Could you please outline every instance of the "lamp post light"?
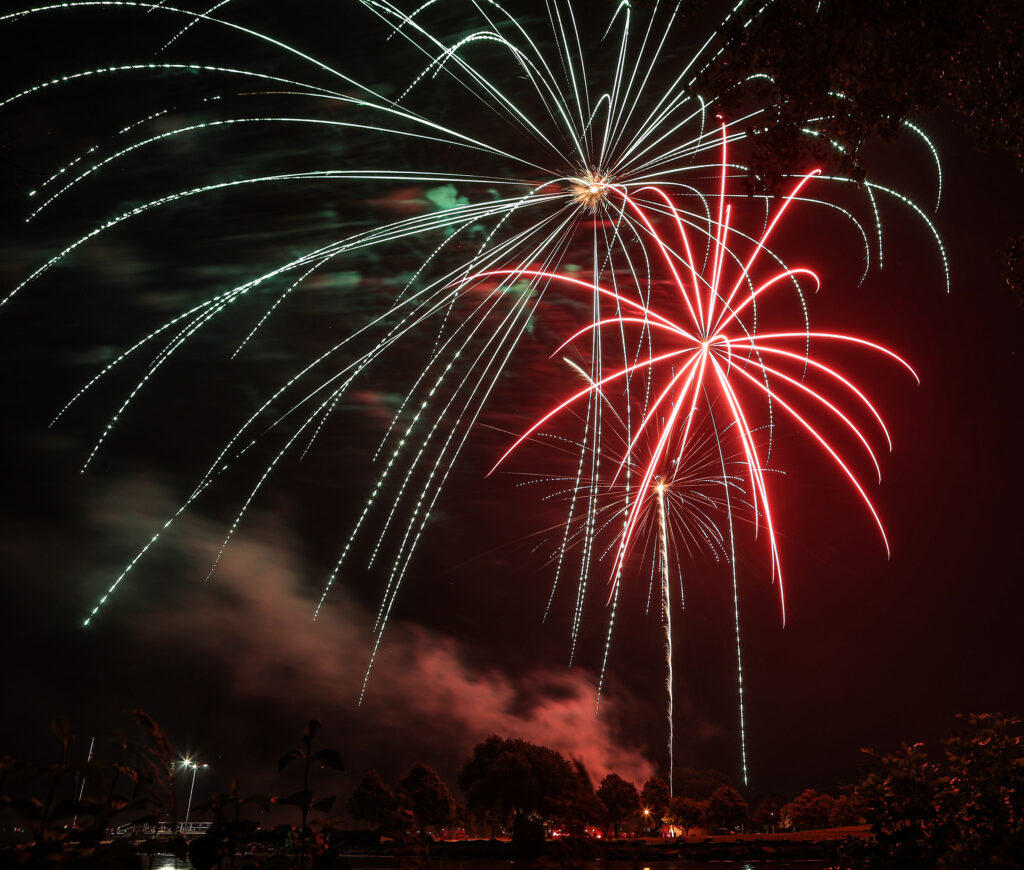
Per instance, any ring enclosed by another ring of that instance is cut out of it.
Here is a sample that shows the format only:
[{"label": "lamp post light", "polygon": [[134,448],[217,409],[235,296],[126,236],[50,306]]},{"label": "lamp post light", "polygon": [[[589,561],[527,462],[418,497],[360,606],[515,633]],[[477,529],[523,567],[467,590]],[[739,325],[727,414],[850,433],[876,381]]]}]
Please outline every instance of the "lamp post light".
[{"label": "lamp post light", "polygon": [[181,763],[187,768],[191,768],[193,773],[186,813],[182,829],[183,834],[187,832],[188,823],[193,795],[197,771],[201,768],[205,768],[209,766],[207,763],[202,763],[194,761],[190,759],[186,759]]}]

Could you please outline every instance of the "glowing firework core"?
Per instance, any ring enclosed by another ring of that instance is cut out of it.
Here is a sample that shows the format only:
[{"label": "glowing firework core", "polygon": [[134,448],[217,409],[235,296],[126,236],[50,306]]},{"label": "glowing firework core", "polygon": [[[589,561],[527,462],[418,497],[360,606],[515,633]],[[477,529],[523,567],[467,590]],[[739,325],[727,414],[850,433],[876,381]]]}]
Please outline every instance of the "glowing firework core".
[{"label": "glowing firework core", "polygon": [[570,190],[574,196],[576,202],[591,212],[595,212],[608,200],[610,189],[610,176],[597,170],[587,170],[577,177],[572,179]]}]

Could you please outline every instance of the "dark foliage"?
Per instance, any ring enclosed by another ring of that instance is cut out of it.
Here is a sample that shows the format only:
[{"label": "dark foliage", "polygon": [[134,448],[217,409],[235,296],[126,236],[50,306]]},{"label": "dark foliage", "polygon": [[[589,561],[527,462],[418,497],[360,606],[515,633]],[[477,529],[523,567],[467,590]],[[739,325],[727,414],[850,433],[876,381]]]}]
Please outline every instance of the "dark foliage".
[{"label": "dark foliage", "polygon": [[585,802],[589,784],[582,781],[579,768],[572,765],[558,752],[523,740],[492,735],[476,746],[460,772],[458,785],[467,795],[467,804],[471,810],[494,811],[512,819],[513,842],[518,842],[528,835],[527,822],[531,819],[572,819]]},{"label": "dark foliage", "polygon": [[455,818],[455,805],[447,786],[438,774],[430,767],[422,763],[416,763],[398,784],[400,793],[407,803],[409,809],[421,829],[429,826],[438,827],[451,823]]},{"label": "dark foliage", "polygon": [[657,828],[665,817],[669,809],[670,791],[667,783],[663,779],[655,777],[645,783],[640,793],[641,811],[644,816],[643,823],[645,828],[652,830]]},{"label": "dark foliage", "polygon": [[614,837],[618,838],[620,825],[637,815],[640,808],[640,801],[638,792],[634,784],[623,779],[617,773],[609,773],[602,781],[596,792],[598,798],[604,808],[604,816],[606,824],[611,826]]},{"label": "dark foliage", "polygon": [[290,805],[298,809],[301,815],[301,821],[295,843],[298,870],[303,870],[311,851],[316,852],[321,856],[325,853],[331,827],[329,822],[321,824],[321,835],[315,838],[308,826],[310,812],[329,813],[335,800],[335,796],[315,796],[310,784],[310,772],[313,765],[342,773],[346,768],[338,752],[332,749],[322,749],[314,752],[312,748],[313,741],[321,726],[317,719],[310,719],[301,738],[303,748],[289,750],[278,761],[278,771],[283,771],[292,761],[301,760],[303,767],[302,790],[285,797],[273,797],[273,803],[280,805]]},{"label": "dark foliage", "polygon": [[[1024,170],[1024,37],[1024,6],[1017,0],[784,0],[771,4],[746,27],[745,16],[738,17],[722,30],[728,49],[703,74],[697,88],[727,95],[720,108],[730,114],[740,110],[746,93],[771,100],[773,110],[752,122],[755,146],[751,159],[751,188],[777,190],[786,175],[805,170],[809,164],[833,166],[856,180],[864,176],[864,146],[873,139],[892,140],[900,133],[903,122],[925,115],[944,105],[953,110],[980,150],[1001,149],[1014,157],[1019,170]],[[1008,244],[1003,258],[1006,287],[1024,303],[1024,245],[1019,237]],[[817,137],[805,134],[807,117],[820,118]],[[765,75],[741,89],[735,86],[752,75]]]},{"label": "dark foliage", "polygon": [[842,795],[834,799],[827,821],[829,827],[840,827],[860,824],[862,820],[856,804],[847,796]]},{"label": "dark foliage", "polygon": [[773,833],[780,824],[781,818],[781,811],[784,801],[779,795],[769,794],[761,798],[751,815],[751,822],[755,829],[764,832]]},{"label": "dark foliage", "polygon": [[380,775],[374,770],[369,770],[350,796],[347,806],[348,812],[353,819],[367,821],[372,830],[391,817],[397,806],[395,795]]},{"label": "dark foliage", "polygon": [[[132,711],[147,738],[138,742],[119,732],[109,735],[105,742],[83,762],[72,762],[72,750],[76,741],[70,722],[62,718],[55,719],[50,728],[59,746],[54,762],[41,763],[5,757],[0,764],[3,792],[0,796],[0,808],[19,819],[26,835],[23,840],[6,848],[2,857],[4,864],[60,866],[69,863],[87,864],[99,868],[139,867],[138,851],[122,842],[109,842],[107,832],[116,825],[127,823],[144,824],[155,821],[159,814],[174,816],[172,763],[174,755],[170,742],[153,719],[141,711]],[[164,838],[158,842],[163,851],[185,856],[185,844],[180,838]]]},{"label": "dark foliage", "polygon": [[707,802],[690,797],[676,796],[671,799],[668,814],[670,823],[683,829],[684,833],[688,835],[692,828],[704,825],[707,806]]},{"label": "dark foliage", "polygon": [[189,856],[193,866],[200,870],[208,870],[226,860],[232,862],[242,846],[252,842],[258,827],[257,820],[242,818],[242,811],[247,806],[254,806],[265,812],[269,811],[271,801],[267,795],[253,795],[242,798],[238,780],[233,780],[230,793],[212,795],[206,802],[197,805],[196,811],[213,813],[214,821],[203,835],[189,843]]},{"label": "dark foliage", "polygon": [[748,807],[747,803],[740,793],[731,786],[723,785],[716,789],[709,797],[705,814],[708,825],[712,828],[722,828],[730,830],[738,829],[745,823],[748,813]]},{"label": "dark foliage", "polygon": [[830,815],[834,807],[835,800],[831,795],[819,793],[811,788],[806,790],[781,808],[781,817],[783,826],[788,829],[797,831],[819,829],[828,826]]},{"label": "dark foliage", "polygon": [[994,713],[961,716],[964,726],[944,742],[945,764],[930,760],[922,744],[906,745],[889,755],[866,750],[873,760],[855,791],[864,819],[871,827],[871,840],[852,849],[850,857],[864,868],[929,868],[940,866],[980,868],[1019,867],[1024,850],[1024,740],[1019,719]]}]

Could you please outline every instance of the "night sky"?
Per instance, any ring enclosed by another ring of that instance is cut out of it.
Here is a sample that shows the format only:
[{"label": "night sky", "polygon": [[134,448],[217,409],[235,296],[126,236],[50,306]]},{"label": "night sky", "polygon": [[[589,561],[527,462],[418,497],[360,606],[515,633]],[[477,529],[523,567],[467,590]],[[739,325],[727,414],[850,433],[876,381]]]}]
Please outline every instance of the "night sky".
[{"label": "night sky", "polygon": [[[206,329],[147,385],[85,474],[78,473],[96,438],[144,370],[138,362],[103,383],[51,429],[52,415],[113,355],[179,311],[365,221],[388,221],[436,207],[426,187],[310,184],[221,195],[173,206],[101,236],[0,310],[3,375],[4,521],[0,527],[2,655],[0,751],[35,756],[49,750],[44,725],[55,715],[69,716],[84,739],[127,724],[126,709],[143,708],[161,722],[178,746],[209,761],[211,786],[237,777],[272,790],[275,760],[315,715],[355,776],[373,766],[392,779],[422,759],[452,781],[472,746],[490,733],[527,738],[582,758],[596,776],[613,769],[638,783],[664,764],[664,666],[657,615],[645,613],[647,579],[624,588],[604,699],[595,717],[595,690],[606,625],[602,572],[592,585],[576,665],[568,669],[571,595],[561,594],[544,622],[552,571],[536,545],[564,509],[537,499],[512,473],[485,476],[492,463],[566,379],[546,357],[565,337],[563,310],[528,335],[449,480],[397,603],[363,707],[356,707],[385,572],[363,569],[368,551],[349,562],[319,621],[310,619],[324,581],[377,471],[370,459],[433,334],[394,354],[354,387],[307,460],[289,463],[258,496],[212,578],[205,580],[226,529],[281,440],[274,431],[148,554],[93,625],[80,627],[95,600],[185,497],[224,440],[286,376],[366,316],[394,273],[407,274],[424,255],[413,243],[338,262],[289,300],[236,360],[230,355],[274,297],[269,292]],[[889,561],[869,517],[841,478],[792,429],[778,449],[777,517],[787,578],[788,622],[783,628],[763,546],[742,535],[738,553],[751,792],[831,789],[857,778],[862,748],[941,738],[961,711],[1024,710],[1020,644],[1024,595],[1020,565],[1024,314],[1001,287],[999,257],[1007,236],[1018,230],[1022,178],[1006,155],[978,153],[950,115],[921,119],[943,157],[943,198],[936,222],[948,249],[953,289],[947,295],[935,243],[915,214],[898,203],[884,202],[885,260],[862,284],[857,232],[812,210],[796,213],[778,245],[825,278],[811,305],[812,324],[878,338],[916,365],[922,384],[873,361],[857,369],[891,427],[895,450],[883,459],[883,484],[871,489],[894,548]],[[282,127],[198,135],[162,143],[91,179],[27,226],[28,192],[64,162],[141,115],[168,109],[147,131],[209,116],[205,95],[245,91],[237,83],[150,73],[126,83],[83,82],[0,109],[0,280],[5,292],[69,242],[134,202],[218,178],[365,162],[372,156],[401,169],[416,163],[408,148]],[[739,779],[732,597],[728,571],[706,553],[685,561],[687,608],[676,626],[676,765],[718,768]],[[137,14],[94,11],[0,25],[4,96],[36,81],[97,64],[149,60],[174,30]],[[238,4],[235,14],[381,88],[392,73],[382,29],[352,4],[312,3],[285,18]],[[931,157],[918,141],[907,137],[870,150],[870,173],[931,210],[936,189]],[[294,63],[196,28],[163,55],[296,74]],[[471,111],[438,95],[432,107],[453,124]],[[670,65],[704,32],[684,32],[665,54]],[[870,219],[865,199],[821,191]]]}]

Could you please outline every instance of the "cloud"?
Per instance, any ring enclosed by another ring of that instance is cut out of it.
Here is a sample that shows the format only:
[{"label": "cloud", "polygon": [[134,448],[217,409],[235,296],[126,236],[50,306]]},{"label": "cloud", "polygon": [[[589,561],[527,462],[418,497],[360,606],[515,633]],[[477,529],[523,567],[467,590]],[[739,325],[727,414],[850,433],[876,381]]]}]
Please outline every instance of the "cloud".
[{"label": "cloud", "polygon": [[[473,745],[489,734],[524,738],[581,759],[596,781],[612,770],[640,784],[655,770],[642,747],[625,745],[617,732],[617,709],[630,699],[621,690],[603,700],[600,714],[595,713],[595,677],[589,671],[540,668],[515,676],[478,662],[487,660],[486,651],[467,648],[458,639],[410,622],[391,622],[373,668],[364,705],[356,707],[369,654],[374,617],[337,586],[317,622],[311,621],[315,600],[301,582],[302,571],[280,526],[265,521],[258,535],[233,539],[210,583],[195,583],[136,623],[137,642],[180,651],[183,626],[187,626],[189,652],[223,672],[234,697],[293,707],[342,724],[349,738],[374,744],[367,754],[372,765],[382,765],[373,754],[421,750],[425,761],[445,751],[449,768],[468,755]],[[210,564],[222,537],[202,520],[191,519],[177,537],[199,571]]]}]

